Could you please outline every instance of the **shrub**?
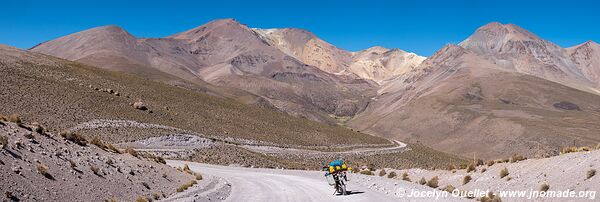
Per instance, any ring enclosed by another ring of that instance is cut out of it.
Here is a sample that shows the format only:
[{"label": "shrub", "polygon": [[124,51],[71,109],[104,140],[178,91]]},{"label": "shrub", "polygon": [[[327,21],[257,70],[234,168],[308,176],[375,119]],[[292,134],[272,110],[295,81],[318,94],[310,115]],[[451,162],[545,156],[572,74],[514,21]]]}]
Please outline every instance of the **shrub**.
[{"label": "shrub", "polygon": [[359,172],[362,174],[367,175],[374,175],[372,171],[370,170],[364,170]]},{"label": "shrub", "polygon": [[427,186],[431,187],[432,188],[436,188],[438,187],[438,183],[439,179],[438,176],[436,176],[432,177],[428,182],[427,180]]},{"label": "shrub", "polygon": [[441,190],[452,193],[452,191],[456,190],[454,189],[456,188],[451,185],[447,185]]},{"label": "shrub", "polygon": [[99,172],[99,168],[98,168],[94,166],[90,166],[90,170],[96,175],[100,175]]},{"label": "shrub", "polygon": [[541,192],[545,192],[549,190],[550,186],[546,183],[543,183],[540,187],[539,191]]},{"label": "shrub", "polygon": [[516,154],[514,155],[510,158],[510,163],[513,163],[527,159],[522,155],[518,155]]},{"label": "shrub", "polygon": [[45,177],[49,179],[54,179],[52,175],[48,172],[48,167],[44,165],[38,165],[37,168],[38,173],[42,174]]},{"label": "shrub", "polygon": [[418,182],[419,184],[424,185],[428,182],[426,180],[423,176]]},{"label": "shrub", "polygon": [[411,182],[411,178],[410,180],[408,173],[405,171],[402,175],[402,180]]},{"label": "shrub", "polygon": [[393,171],[388,174],[388,178],[393,178],[398,175]]},{"label": "shrub", "polygon": [[572,147],[567,147],[562,149],[560,153],[561,154],[565,154],[575,152],[577,152],[578,148],[574,146]]},{"label": "shrub", "polygon": [[95,137],[89,142],[94,145],[95,145],[99,148],[101,149],[105,149],[106,147],[106,146],[99,137]]},{"label": "shrub", "polygon": [[8,121],[11,122],[15,123],[20,124],[22,123],[22,119],[21,119],[20,115],[16,114],[13,114],[8,117],[7,118]]},{"label": "shrub", "polygon": [[195,179],[198,180],[202,180],[203,178],[201,174],[197,173],[195,175]]},{"label": "shrub", "polygon": [[140,183],[147,189],[151,189],[148,183],[144,182]]},{"label": "shrub", "polygon": [[598,143],[598,146],[597,144],[596,149],[600,149],[600,143]]},{"label": "shrub", "polygon": [[33,124],[32,122],[33,130],[39,134],[44,135],[46,135],[44,131],[44,129],[39,123],[35,122]]},{"label": "shrub", "polygon": [[493,166],[495,163],[495,161],[491,160],[487,162],[486,165],[489,166]]},{"label": "shrub", "polygon": [[466,175],[465,177],[464,175],[463,181],[463,185],[464,185],[470,182],[472,179],[471,175]]},{"label": "shrub", "polygon": [[127,148],[125,151],[125,153],[127,153],[135,157],[138,157],[138,155],[137,151],[131,148]]},{"label": "shrub", "polygon": [[153,193],[152,196],[154,200],[156,200],[160,199],[161,195],[158,193]]},{"label": "shrub", "polygon": [[109,150],[115,153],[121,154],[121,151],[115,147],[115,146],[111,144],[107,144],[106,146],[108,150]]},{"label": "shrub", "polygon": [[380,169],[379,176],[385,176],[387,174],[385,170],[383,168],[381,171]]},{"label": "shrub", "polygon": [[486,168],[482,168],[481,171],[481,173],[483,173],[488,170]]},{"label": "shrub", "polygon": [[475,170],[475,165],[472,163],[468,165],[466,169],[467,174],[468,173]]},{"label": "shrub", "polygon": [[182,192],[186,190],[190,187],[198,183],[197,182],[196,180],[195,180],[193,180],[189,182],[184,184],[179,187],[178,187],[176,191],[178,192]]},{"label": "shrub", "polygon": [[69,162],[71,169],[75,169],[77,167],[76,163],[72,160],[69,159]]},{"label": "shrub", "polygon": [[70,141],[81,146],[86,146],[87,144],[87,140],[81,135],[77,133],[71,132],[64,132],[60,133],[60,135],[69,141]]},{"label": "shrub", "polygon": [[376,169],[374,164],[368,164],[367,166],[368,170],[373,171],[377,170]]},{"label": "shrub", "polygon": [[586,179],[590,179],[591,177],[595,176],[596,172],[596,170],[594,169],[589,170],[587,171],[587,175]]},{"label": "shrub", "polygon": [[4,149],[7,148],[8,144],[8,137],[4,136],[5,135],[0,135],[0,149]]},{"label": "shrub", "polygon": [[184,166],[182,168],[183,171],[189,173],[191,173],[192,172],[188,165],[189,164],[184,164]]},{"label": "shrub", "polygon": [[589,151],[593,150],[589,147],[586,146],[578,148],[578,150],[576,151],[581,152],[585,151]]},{"label": "shrub", "polygon": [[33,133],[29,132],[28,131],[25,135],[24,133],[24,137],[28,139],[35,139],[35,135],[34,137]]},{"label": "shrub", "polygon": [[493,192],[488,192],[487,196],[484,196],[479,199],[479,201],[484,202],[501,202],[501,200],[499,196],[492,193]]},{"label": "shrub", "polygon": [[509,175],[509,172],[507,168],[506,167],[500,171],[500,177],[503,178]]},{"label": "shrub", "polygon": [[140,196],[138,197],[137,197],[135,201],[138,202],[149,202],[149,201],[146,197]]}]

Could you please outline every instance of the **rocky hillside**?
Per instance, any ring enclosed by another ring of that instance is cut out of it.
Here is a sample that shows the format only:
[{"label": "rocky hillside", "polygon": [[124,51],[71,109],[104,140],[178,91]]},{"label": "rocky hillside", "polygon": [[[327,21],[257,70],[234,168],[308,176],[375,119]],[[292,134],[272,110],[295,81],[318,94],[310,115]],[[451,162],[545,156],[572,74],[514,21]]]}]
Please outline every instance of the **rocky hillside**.
[{"label": "rocky hillside", "polygon": [[431,146],[435,149],[466,156],[476,155],[483,158],[499,158],[516,153],[528,155],[545,154],[556,154],[561,148],[575,144],[579,146],[594,144],[600,142],[599,129],[596,124],[600,119],[600,96],[565,86],[551,81],[513,71],[507,71],[504,66],[497,65],[474,52],[459,46],[449,45],[426,60],[419,69],[410,72],[387,84],[380,90],[380,94],[367,110],[351,120],[350,125],[363,131],[367,131],[390,138],[398,138]]},{"label": "rocky hillside", "polygon": [[2,201],[58,201],[66,199],[77,201],[92,201],[107,200],[130,201],[138,199],[160,199],[171,195],[177,192],[178,187],[195,179],[195,176],[177,170],[164,164],[159,158],[149,159],[134,152],[125,153],[98,140],[86,140],[75,134],[66,134],[62,136],[47,131],[44,127],[37,123],[28,124],[20,122],[18,116],[2,117],[0,119],[0,173],[2,196]]},{"label": "rocky hillside", "polygon": [[[364,134],[342,127],[323,124],[255,106],[246,105],[229,99],[219,98],[178,86],[174,86],[141,78],[137,76],[104,70],[44,55],[2,46],[0,50],[0,73],[5,76],[0,77],[0,98],[2,102],[0,113],[9,114],[18,113],[29,119],[37,120],[44,125],[52,125],[57,132],[73,128],[82,123],[97,120],[117,120],[134,121],[146,124],[157,124],[189,131],[211,137],[230,138],[238,138],[250,141],[259,141],[277,144],[323,146],[354,144],[390,144],[387,140]],[[117,128],[100,133],[109,141],[114,142],[130,141],[162,134],[145,128],[134,128],[130,130],[121,130]]]}]

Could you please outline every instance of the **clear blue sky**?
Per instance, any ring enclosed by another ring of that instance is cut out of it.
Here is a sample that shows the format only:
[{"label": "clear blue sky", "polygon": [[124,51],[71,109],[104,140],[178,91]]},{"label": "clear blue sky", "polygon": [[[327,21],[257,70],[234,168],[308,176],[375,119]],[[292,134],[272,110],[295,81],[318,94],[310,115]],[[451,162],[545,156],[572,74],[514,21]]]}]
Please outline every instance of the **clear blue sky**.
[{"label": "clear blue sky", "polygon": [[376,0],[362,1],[302,1],[292,2],[279,0],[265,1],[220,1],[216,0],[208,1],[128,1],[124,0],[86,1],[58,1],[5,0],[1,3],[0,20],[0,43],[23,48],[29,48],[39,43],[82,30],[103,25],[114,24],[122,27],[137,37],[163,37],[201,25],[214,19],[225,18],[234,18],[250,27],[269,28],[292,27],[308,29],[323,39],[341,48],[354,51],[377,45],[393,48],[398,48],[428,56],[447,43],[458,43],[467,37],[478,27],[493,21],[516,24],[546,39],[565,47],[581,43],[589,40],[600,41],[600,4],[595,1],[527,1],[523,0],[487,1],[380,1]]}]

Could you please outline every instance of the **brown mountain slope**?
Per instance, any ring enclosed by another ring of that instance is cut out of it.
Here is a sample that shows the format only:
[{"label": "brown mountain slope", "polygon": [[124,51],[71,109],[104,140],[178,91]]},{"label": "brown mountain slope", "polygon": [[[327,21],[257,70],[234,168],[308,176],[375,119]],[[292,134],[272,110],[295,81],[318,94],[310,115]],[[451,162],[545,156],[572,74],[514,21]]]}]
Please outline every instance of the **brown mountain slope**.
[{"label": "brown mountain slope", "polygon": [[[40,54],[23,51],[1,45],[0,54],[0,95],[0,113],[5,114],[19,113],[28,118],[34,119],[45,125],[56,126],[57,132],[94,119],[127,120],[164,125],[218,137],[232,137],[269,142],[278,144],[299,145],[319,145],[389,143],[386,140],[354,132],[341,127],[327,125],[248,105],[161,83],[118,72],[112,72]],[[108,131],[119,135],[105,137],[112,142],[129,141],[161,134],[141,131],[126,131]],[[130,104],[138,101],[144,102],[150,110],[144,111],[134,109]],[[120,94],[110,93],[100,89],[110,89]]]},{"label": "brown mountain slope", "polygon": [[568,53],[571,60],[575,62],[578,66],[580,70],[589,80],[593,81],[596,85],[600,86],[600,45],[592,41],[588,41],[584,43],[573,47],[567,48]]},{"label": "brown mountain slope", "polygon": [[500,66],[509,70],[527,74],[553,81],[572,87],[586,91],[596,93],[600,92],[596,87],[596,82],[589,80],[586,76],[571,59],[568,55],[568,51],[551,42],[547,41],[524,29],[513,24],[502,24],[494,22],[481,27],[475,31],[476,32],[459,45],[470,50]]},{"label": "brown mountain slope", "polygon": [[488,158],[506,157],[514,153],[533,155],[555,152],[563,147],[571,145],[592,145],[600,141],[600,127],[596,124],[600,119],[600,97],[592,94],[529,75],[508,71],[488,60],[479,57],[476,53],[458,46],[447,46],[425,61],[420,69],[395,80],[380,90],[381,95],[361,114],[351,121],[350,125],[358,129],[380,134],[386,137],[402,139],[422,143],[443,151],[471,156],[475,153],[477,157]]},{"label": "brown mountain slope", "polygon": [[336,47],[319,38],[312,33],[306,30],[290,28],[285,28],[281,29],[254,29],[271,45],[278,48],[283,52],[305,63],[319,68],[324,71],[335,74],[361,78],[371,80],[381,84],[386,80],[404,73],[418,66],[425,58],[420,56],[397,49],[389,49],[377,46],[364,50],[356,52],[350,52]]},{"label": "brown mountain slope", "polygon": [[[373,96],[374,84],[360,79],[330,74],[316,67],[305,64],[270,45],[255,31],[231,19],[211,21],[204,25],[166,38],[146,39],[137,39],[118,27],[110,26],[90,29],[41,44],[30,50],[113,70],[122,70],[133,73],[163,72],[174,77],[205,86],[204,81],[214,85],[250,92],[245,96],[257,95],[274,107],[294,115],[324,122],[332,122],[329,115],[346,116],[355,114],[365,106],[368,99]],[[240,92],[226,94],[235,96]]]}]

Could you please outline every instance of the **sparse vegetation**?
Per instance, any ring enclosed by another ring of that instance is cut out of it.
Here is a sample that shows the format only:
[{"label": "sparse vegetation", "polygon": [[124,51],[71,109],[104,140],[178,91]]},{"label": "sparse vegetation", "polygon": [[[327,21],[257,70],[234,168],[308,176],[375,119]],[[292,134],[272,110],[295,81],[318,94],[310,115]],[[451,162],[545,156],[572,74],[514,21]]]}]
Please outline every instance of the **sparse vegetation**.
[{"label": "sparse vegetation", "polygon": [[68,162],[69,160],[70,167],[71,169],[75,169],[77,166],[77,165],[73,160],[69,159]]},{"label": "sparse vegetation", "polygon": [[438,176],[436,176],[432,177],[428,182],[427,180],[427,186],[431,187],[432,188],[436,188],[438,187],[438,183],[439,179]]},{"label": "sparse vegetation", "polygon": [[388,174],[388,178],[393,178],[398,175],[393,171]]},{"label": "sparse vegetation", "polygon": [[125,153],[127,153],[135,157],[138,157],[138,155],[137,151],[131,148],[127,148],[125,151]]},{"label": "sparse vegetation", "polygon": [[48,167],[45,165],[41,164],[37,166],[37,169],[38,173],[42,174],[45,177],[49,179],[54,179],[52,175],[48,172]]},{"label": "sparse vegetation", "polygon": [[136,202],[149,202],[149,201],[146,197],[140,196],[138,196],[135,201]]},{"label": "sparse vegetation", "polygon": [[381,169],[378,175],[381,176],[385,176],[387,174],[385,170],[383,169]]},{"label": "sparse vegetation", "polygon": [[408,173],[405,171],[402,175],[402,180],[411,182],[411,178],[410,180]]},{"label": "sparse vegetation", "polygon": [[479,199],[480,202],[501,202],[501,200],[499,196],[491,192],[488,192],[487,196],[484,196]]},{"label": "sparse vegetation", "polygon": [[202,180],[203,178],[203,176],[199,173],[195,173],[195,179],[198,180]]},{"label": "sparse vegetation", "polygon": [[17,123],[15,124],[20,124],[22,123],[22,119],[21,119],[20,115],[16,114],[13,114],[9,116],[8,115],[7,120],[10,122]]},{"label": "sparse vegetation", "polygon": [[472,162],[471,164],[470,164],[467,166],[466,171],[468,173],[475,170],[476,167],[475,166]]},{"label": "sparse vegetation", "polygon": [[361,173],[359,174],[370,175],[374,175],[374,173],[370,170],[364,170],[359,172]]},{"label": "sparse vegetation", "polygon": [[464,185],[470,182],[472,179],[471,175],[467,175],[463,177],[463,185]]},{"label": "sparse vegetation", "polygon": [[446,185],[442,190],[447,192],[451,192],[450,193],[455,190],[455,187],[451,185]]},{"label": "sparse vegetation", "polygon": [[118,154],[121,154],[121,151],[114,146],[115,145],[110,144],[106,144],[106,146],[108,150]]},{"label": "sparse vegetation", "polygon": [[87,140],[81,135],[80,134],[68,131],[60,133],[61,136],[70,141],[81,146],[86,146],[87,144]]},{"label": "sparse vegetation", "polygon": [[510,159],[510,163],[514,163],[527,159],[522,155],[518,155],[517,154],[513,155]]},{"label": "sparse vegetation", "polygon": [[509,172],[507,168],[506,167],[500,171],[500,178],[503,178],[509,175]]},{"label": "sparse vegetation", "polygon": [[94,166],[90,165],[90,169],[94,174],[99,176],[100,175],[99,172],[99,168],[98,168]]},{"label": "sparse vegetation", "polygon": [[548,191],[550,187],[547,183],[543,183],[540,187],[539,190],[540,192],[544,192]]},{"label": "sparse vegetation", "polygon": [[4,136],[6,135],[1,135],[0,133],[0,149],[4,149],[8,147],[8,137]]},{"label": "sparse vegetation", "polygon": [[428,182],[427,181],[423,176],[418,182],[418,184],[424,185]]},{"label": "sparse vegetation", "polygon": [[189,182],[184,184],[179,187],[178,187],[176,191],[178,192],[182,192],[186,190],[190,187],[198,183],[197,182],[196,180],[195,180],[193,180]]},{"label": "sparse vegetation", "polygon": [[595,177],[596,171],[595,169],[592,169],[587,171],[586,180],[592,178],[594,175]]},{"label": "sparse vegetation", "polygon": [[106,147],[106,146],[103,142],[99,137],[95,137],[89,142],[94,145],[95,145],[99,148],[101,149],[105,149]]}]

